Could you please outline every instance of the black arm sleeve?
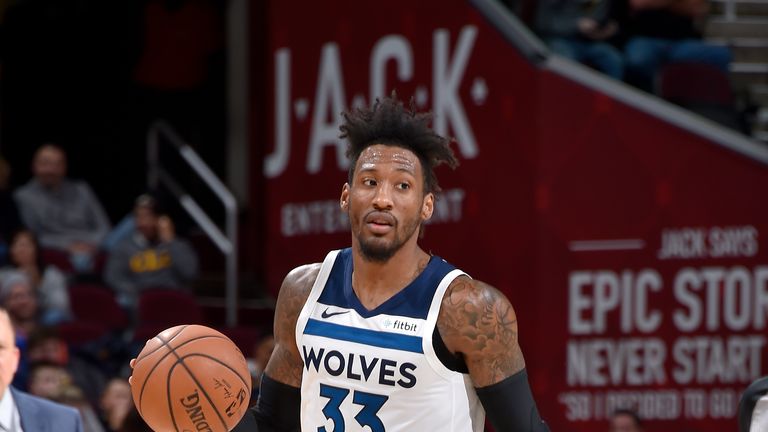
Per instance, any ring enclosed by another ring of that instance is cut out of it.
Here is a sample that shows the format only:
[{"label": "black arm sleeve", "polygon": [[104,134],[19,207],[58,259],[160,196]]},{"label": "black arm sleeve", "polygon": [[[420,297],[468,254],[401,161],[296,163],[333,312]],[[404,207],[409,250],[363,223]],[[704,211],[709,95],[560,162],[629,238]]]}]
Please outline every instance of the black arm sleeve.
[{"label": "black arm sleeve", "polygon": [[274,380],[265,374],[262,374],[259,396],[256,405],[247,412],[243,418],[231,432],[298,432],[300,428],[300,389]]},{"label": "black arm sleeve", "polygon": [[476,389],[477,394],[486,412],[487,417],[496,432],[549,432],[549,428],[540,417],[528,383],[527,371],[523,370],[499,382],[486,387]]}]

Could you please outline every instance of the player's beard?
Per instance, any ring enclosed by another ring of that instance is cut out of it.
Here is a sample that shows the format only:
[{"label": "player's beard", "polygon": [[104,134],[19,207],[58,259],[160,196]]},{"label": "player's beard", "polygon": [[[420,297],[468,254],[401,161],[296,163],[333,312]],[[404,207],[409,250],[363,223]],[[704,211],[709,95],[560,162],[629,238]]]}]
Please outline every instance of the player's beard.
[{"label": "player's beard", "polygon": [[402,247],[416,232],[420,228],[421,220],[417,217],[410,221],[407,221],[403,232],[399,231],[400,222],[397,219],[394,228],[394,236],[392,240],[388,242],[384,238],[376,237],[363,238],[362,232],[357,235],[357,239],[363,259],[370,262],[383,263],[387,262],[392,256],[399,251]]}]

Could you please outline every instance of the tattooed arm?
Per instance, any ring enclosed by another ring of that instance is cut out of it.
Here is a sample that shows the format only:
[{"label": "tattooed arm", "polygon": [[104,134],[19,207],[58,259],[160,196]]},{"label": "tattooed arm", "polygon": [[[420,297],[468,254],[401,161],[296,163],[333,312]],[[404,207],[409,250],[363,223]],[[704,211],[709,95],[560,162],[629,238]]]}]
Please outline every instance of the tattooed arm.
[{"label": "tattooed arm", "polygon": [[482,282],[462,276],[453,281],[444,296],[437,322],[437,328],[447,348],[456,355],[464,359],[470,376],[489,419],[497,432],[529,432],[549,431],[540,418],[528,384],[524,358],[518,343],[518,329],[516,315],[512,306],[506,297],[496,289]]},{"label": "tattooed arm", "polygon": [[275,380],[294,387],[300,387],[301,381],[303,364],[296,343],[295,331],[297,320],[320,270],[320,264],[312,264],[296,268],[287,275],[281,287],[277,301],[273,326],[274,330],[275,346],[269,361],[265,369],[265,373]]},{"label": "tattooed arm", "polygon": [[482,282],[459,276],[449,287],[443,299],[437,324],[439,332],[449,350],[465,360],[475,387],[484,387],[498,382],[524,369],[525,363],[518,342],[518,329],[516,316],[512,306],[503,294],[493,287]]},{"label": "tattooed arm", "polygon": [[296,268],[287,275],[281,287],[276,306],[274,326],[275,347],[263,374],[259,397],[256,405],[233,430],[233,432],[291,432],[299,430],[300,389],[303,364],[296,343],[295,332],[297,320],[302,308],[306,301],[319,272],[320,264],[313,264]]}]

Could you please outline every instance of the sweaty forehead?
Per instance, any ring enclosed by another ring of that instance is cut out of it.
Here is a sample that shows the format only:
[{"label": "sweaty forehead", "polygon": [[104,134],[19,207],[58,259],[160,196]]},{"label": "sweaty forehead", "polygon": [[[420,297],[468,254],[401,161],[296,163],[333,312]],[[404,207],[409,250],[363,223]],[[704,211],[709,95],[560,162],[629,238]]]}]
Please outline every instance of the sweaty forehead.
[{"label": "sweaty forehead", "polygon": [[398,169],[402,169],[416,173],[420,166],[419,158],[410,150],[398,146],[379,144],[375,144],[368,147],[361,152],[358,161],[358,166],[360,170],[367,170],[374,169],[378,166],[386,164],[392,164]]}]

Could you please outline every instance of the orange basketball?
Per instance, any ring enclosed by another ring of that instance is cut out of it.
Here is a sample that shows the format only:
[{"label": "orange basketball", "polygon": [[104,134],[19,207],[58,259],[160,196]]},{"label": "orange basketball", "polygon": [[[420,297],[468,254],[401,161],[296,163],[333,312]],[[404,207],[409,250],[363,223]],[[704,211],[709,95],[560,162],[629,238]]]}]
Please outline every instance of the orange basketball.
[{"label": "orange basketball", "polygon": [[148,342],[136,359],[131,380],[133,400],[142,418],[155,431],[197,431],[222,432],[231,430],[240,420],[247,410],[251,392],[251,381],[249,371],[243,354],[231,340],[216,330],[201,325],[181,325],[164,330]]}]

